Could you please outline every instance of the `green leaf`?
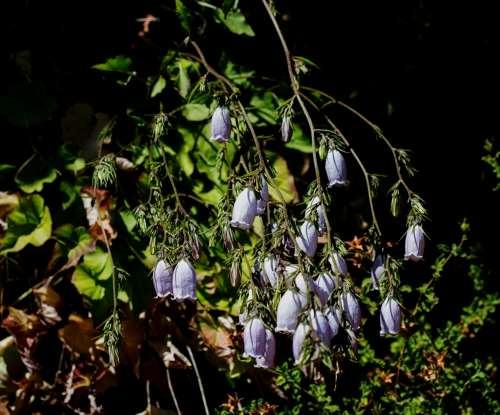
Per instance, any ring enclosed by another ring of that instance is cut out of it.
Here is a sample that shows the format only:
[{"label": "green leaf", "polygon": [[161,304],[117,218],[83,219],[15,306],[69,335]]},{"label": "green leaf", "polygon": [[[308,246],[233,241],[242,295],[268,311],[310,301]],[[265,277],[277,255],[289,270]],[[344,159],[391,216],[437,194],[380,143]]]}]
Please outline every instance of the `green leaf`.
[{"label": "green leaf", "polygon": [[41,192],[45,184],[54,182],[57,177],[57,170],[52,167],[38,156],[34,156],[22,165],[16,174],[15,181],[22,191],[28,193]]},{"label": "green leaf", "polygon": [[185,59],[178,59],[178,85],[179,93],[184,99],[188,94],[191,87],[191,81],[188,74],[188,69],[194,64],[190,61]]},{"label": "green leaf", "polygon": [[77,266],[72,276],[72,280],[79,292],[93,300],[99,300],[103,298],[105,294],[105,288],[100,281],[104,281],[110,278],[113,272],[113,265],[112,260],[107,252],[99,247],[93,252],[89,253],[84,256],[82,263]]},{"label": "green leaf", "polygon": [[124,56],[119,56],[109,58],[106,62],[94,65],[92,68],[102,71],[118,72],[125,73],[129,73],[132,62],[131,58]]},{"label": "green leaf", "polygon": [[6,164],[0,164],[0,174],[8,173],[9,172],[15,169],[15,167],[14,165]]},{"label": "green leaf", "polygon": [[312,147],[310,137],[306,136],[298,124],[294,124],[293,129],[293,134],[292,138],[290,142],[286,144],[286,147],[292,149],[297,150],[304,153],[312,153]]},{"label": "green leaf", "polygon": [[137,224],[137,221],[135,216],[132,211],[128,209],[118,211],[123,222],[129,233],[132,233]]},{"label": "green leaf", "polygon": [[78,197],[80,192],[80,186],[77,186],[67,181],[62,181],[60,184],[59,188],[61,192],[65,195],[65,197],[63,201],[62,206],[64,210],[68,209],[74,202]]},{"label": "green leaf", "polygon": [[[275,182],[284,199],[286,203],[290,203],[298,200],[298,193],[296,188],[294,179],[293,175],[289,172],[288,166],[285,160],[281,157],[277,157],[273,163],[273,167],[276,172]],[[277,200],[281,200],[277,191],[272,185],[269,189],[270,196]]]},{"label": "green leaf", "polygon": [[164,77],[160,75],[157,80],[153,86],[150,97],[152,98],[161,93],[166,86],[166,81]]},{"label": "green leaf", "polygon": [[187,176],[191,176],[194,170],[194,164],[190,156],[194,146],[195,142],[194,136],[190,130],[183,128],[179,128],[179,132],[182,136],[183,139],[183,143],[179,152],[177,156],[177,160],[180,166]]},{"label": "green leaf", "polygon": [[232,32],[239,35],[243,34],[251,37],[256,36],[252,28],[246,21],[245,17],[240,10],[233,9],[228,12],[226,16],[221,9],[217,9],[215,16],[217,21],[223,24]]},{"label": "green leaf", "polygon": [[176,0],[175,5],[176,3],[176,12],[179,18],[180,23],[184,30],[188,32],[190,31],[190,16],[189,10],[181,0]]},{"label": "green leaf", "polygon": [[52,230],[52,220],[49,209],[45,205],[44,199],[39,195],[31,195],[21,199],[17,208],[10,213],[7,218],[7,230],[3,239],[0,254],[4,254],[10,252],[17,252],[21,250],[28,244],[38,247],[44,244],[50,238]]},{"label": "green leaf", "polygon": [[203,104],[189,103],[184,106],[182,113],[185,118],[190,121],[201,121],[207,119],[210,115],[210,110],[207,106]]}]

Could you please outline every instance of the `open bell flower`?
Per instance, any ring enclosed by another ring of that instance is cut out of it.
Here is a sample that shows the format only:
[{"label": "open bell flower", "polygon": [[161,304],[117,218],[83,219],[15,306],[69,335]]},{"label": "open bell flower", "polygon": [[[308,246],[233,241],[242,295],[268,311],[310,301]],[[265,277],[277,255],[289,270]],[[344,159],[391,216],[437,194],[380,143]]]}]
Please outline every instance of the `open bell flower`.
[{"label": "open bell flower", "polygon": [[231,124],[230,113],[227,107],[223,106],[218,106],[215,110],[212,116],[211,123],[211,141],[223,143],[227,143],[229,139],[231,130]]},{"label": "open bell flower", "polygon": [[245,325],[243,336],[244,344],[244,356],[250,356],[256,358],[264,356],[266,348],[266,330],[265,326],[263,322],[260,318],[251,318]]},{"label": "open bell flower", "polygon": [[157,297],[162,298],[173,293],[173,268],[169,265],[163,260],[160,260],[156,265],[154,272],[153,279],[154,286]]},{"label": "open bell flower", "polygon": [[333,252],[330,256],[328,260],[331,266],[333,272],[337,275],[345,276],[349,273],[348,272],[347,264],[344,258],[337,252]]},{"label": "open bell flower", "polygon": [[303,345],[307,335],[308,335],[310,330],[309,326],[304,323],[300,323],[297,327],[294,333],[292,342],[292,346],[293,356],[295,360],[295,364],[300,363],[301,354],[302,354]]},{"label": "open bell flower", "polygon": [[257,212],[257,202],[255,192],[251,189],[247,187],[242,191],[240,193],[237,197],[234,204],[232,214],[231,226],[245,230],[248,230],[252,225]]},{"label": "open bell flower", "polygon": [[269,255],[264,259],[262,269],[263,267],[262,273],[264,280],[268,283],[273,287],[275,287],[277,283],[278,277],[277,266],[278,268],[278,262],[277,258],[273,255]]},{"label": "open bell flower", "polygon": [[283,116],[280,130],[282,142],[287,143],[291,140],[293,131],[291,120],[289,116],[285,115],[286,116]]},{"label": "open bell flower", "polygon": [[265,350],[263,355],[256,358],[256,362],[255,367],[266,368],[270,368],[274,367],[276,347],[276,343],[274,334],[270,330],[266,328],[266,335]]},{"label": "open bell flower", "polygon": [[333,337],[330,326],[328,320],[325,315],[321,311],[317,310],[310,310],[309,314],[309,318],[313,334],[317,339],[328,348]]},{"label": "open bell flower", "polygon": [[352,292],[347,292],[342,294],[342,305],[345,316],[347,320],[350,324],[353,330],[357,331],[360,327],[361,319],[361,311],[359,303],[355,296]]},{"label": "open bell flower", "polygon": [[425,237],[423,229],[421,225],[413,225],[408,228],[406,235],[405,242],[405,249],[404,260],[419,261],[423,259],[424,250],[425,242]]},{"label": "open bell flower", "polygon": [[381,280],[383,279],[385,270],[384,265],[384,259],[383,255],[380,254],[376,255],[376,256],[371,269],[371,275],[372,285],[374,290],[379,290]]},{"label": "open bell flower", "polygon": [[328,179],[328,188],[335,187],[345,186],[348,184],[347,175],[347,169],[345,160],[341,152],[335,149],[328,151],[325,163],[325,168]]},{"label": "open bell flower", "polygon": [[314,290],[316,294],[319,299],[322,306],[325,306],[332,292],[336,287],[335,279],[329,272],[324,272],[319,275],[314,282]]},{"label": "open bell flower", "polygon": [[276,317],[277,322],[276,325],[276,331],[283,332],[293,333],[297,326],[299,315],[306,304],[306,298],[304,294],[289,289],[284,293],[279,302]]},{"label": "open bell flower", "polygon": [[300,236],[297,237],[296,241],[299,248],[309,257],[313,257],[316,253],[318,240],[318,234],[317,230],[315,226],[312,222],[306,220],[300,227]]},{"label": "open bell flower", "polygon": [[314,292],[314,284],[312,280],[310,280],[310,277],[300,272],[296,275],[294,282],[295,281],[296,286],[300,293],[304,295],[305,297],[307,296],[309,292]]},{"label": "open bell flower", "polygon": [[173,274],[173,294],[174,298],[178,300],[182,300],[187,299],[196,300],[196,274],[194,269],[190,262],[186,259],[182,259],[176,264]]},{"label": "open bell flower", "polygon": [[380,335],[385,336],[383,335],[389,334],[394,335],[398,333],[400,329],[401,319],[401,308],[397,301],[391,297],[387,297],[382,304],[380,312]]},{"label": "open bell flower", "polygon": [[336,336],[338,334],[341,323],[341,312],[339,308],[337,307],[329,307],[325,314],[329,324],[332,337],[332,338]]}]

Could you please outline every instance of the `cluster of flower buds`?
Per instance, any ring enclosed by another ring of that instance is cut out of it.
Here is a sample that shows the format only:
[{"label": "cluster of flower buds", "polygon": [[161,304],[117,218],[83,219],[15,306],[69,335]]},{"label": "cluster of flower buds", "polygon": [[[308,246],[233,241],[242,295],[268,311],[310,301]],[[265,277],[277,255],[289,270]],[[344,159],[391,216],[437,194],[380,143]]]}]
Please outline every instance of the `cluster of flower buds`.
[{"label": "cluster of flower buds", "polygon": [[179,261],[175,267],[172,267],[163,260],[159,260],[156,265],[153,275],[153,282],[157,297],[161,298],[171,296],[178,301],[182,301],[187,299],[192,300],[196,300],[196,274],[194,269],[189,260],[184,258]]}]

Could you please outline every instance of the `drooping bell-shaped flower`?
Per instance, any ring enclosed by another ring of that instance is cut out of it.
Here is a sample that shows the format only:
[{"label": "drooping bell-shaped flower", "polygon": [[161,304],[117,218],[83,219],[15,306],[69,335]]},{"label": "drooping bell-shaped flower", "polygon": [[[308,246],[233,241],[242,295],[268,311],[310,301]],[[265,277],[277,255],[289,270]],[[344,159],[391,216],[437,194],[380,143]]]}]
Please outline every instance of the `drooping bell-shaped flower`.
[{"label": "drooping bell-shaped flower", "polygon": [[211,141],[219,142],[224,143],[228,142],[230,136],[231,128],[231,124],[230,113],[227,107],[223,106],[218,106],[215,110],[212,116],[211,125]]},{"label": "drooping bell-shaped flower", "polygon": [[315,337],[322,343],[326,346],[329,347],[332,338],[333,338],[330,326],[328,320],[325,315],[321,311],[315,310],[310,310],[309,314],[309,318],[312,330]]},{"label": "drooping bell-shaped flower", "polygon": [[275,255],[268,255],[263,262],[263,267],[262,274],[266,282],[269,283],[272,287],[276,286],[278,278],[278,271],[277,273],[278,261]]},{"label": "drooping bell-shaped flower", "polygon": [[405,252],[404,259],[406,260],[419,261],[423,259],[424,250],[425,242],[425,237],[423,229],[421,225],[413,225],[408,228],[406,235],[405,244]]},{"label": "drooping bell-shaped flower", "polygon": [[244,356],[250,356],[255,358],[259,357],[264,356],[266,348],[266,330],[265,326],[263,322],[260,318],[251,318],[245,325],[243,336],[244,344]]},{"label": "drooping bell-shaped flower", "polygon": [[328,321],[330,328],[332,336],[332,338],[336,336],[338,333],[341,323],[341,312],[339,308],[337,307],[331,307],[326,311],[325,315]]},{"label": "drooping bell-shaped flower", "polygon": [[288,264],[285,266],[284,273],[287,278],[288,278],[298,273],[299,269],[298,265],[294,264]]},{"label": "drooping bell-shaped flower", "polygon": [[305,213],[305,217],[308,218],[313,214],[314,210],[316,210],[317,221],[318,231],[320,235],[324,234],[326,231],[326,222],[325,213],[319,197],[315,195],[309,202],[306,209]]},{"label": "drooping bell-shaped flower", "polygon": [[270,368],[274,367],[276,347],[276,343],[274,334],[268,329],[266,329],[266,341],[265,350],[263,356],[257,357],[255,367],[266,368]]},{"label": "drooping bell-shaped flower", "polygon": [[309,292],[314,292],[314,284],[310,277],[300,272],[296,275],[294,282],[295,281],[296,286],[300,293],[304,295],[306,299]]},{"label": "drooping bell-shaped flower", "polygon": [[173,275],[173,295],[175,299],[180,300],[188,299],[195,300],[196,298],[196,274],[194,269],[190,262],[186,259],[181,259],[177,264],[174,270]]},{"label": "drooping bell-shaped flower", "polygon": [[287,332],[291,333],[296,329],[298,321],[298,317],[303,308],[306,304],[306,297],[302,293],[291,290],[287,290],[283,295],[279,302],[277,310],[276,325],[276,331],[281,332]]},{"label": "drooping bell-shaped flower", "polygon": [[360,326],[361,318],[361,311],[360,306],[358,301],[352,292],[347,292],[342,294],[342,305],[345,316],[347,320],[350,324],[353,330],[358,330]]},{"label": "drooping bell-shaped flower", "polygon": [[319,275],[314,282],[315,292],[319,299],[322,306],[325,306],[332,292],[336,286],[335,278],[328,272],[324,272]]},{"label": "drooping bell-shaped flower", "polygon": [[328,188],[334,187],[345,186],[348,184],[347,175],[347,169],[345,160],[341,152],[335,149],[328,151],[325,164],[325,168],[328,179]]},{"label": "drooping bell-shaped flower", "polygon": [[296,241],[299,248],[309,257],[313,257],[316,253],[318,240],[318,233],[316,228],[314,224],[309,221],[305,221],[300,228],[300,236],[297,237]]},{"label": "drooping bell-shaped flower", "polygon": [[234,203],[232,215],[231,226],[245,230],[247,230],[252,226],[254,219],[256,215],[257,207],[257,202],[255,192],[251,189],[247,187],[238,195]]},{"label": "drooping bell-shaped flower", "polygon": [[289,116],[285,115],[286,116],[283,116],[280,130],[282,142],[287,143],[291,140],[293,131],[291,120]]},{"label": "drooping bell-shaped flower", "polygon": [[154,286],[157,297],[162,298],[168,295],[173,293],[172,285],[173,273],[173,268],[169,265],[163,260],[160,260],[156,265],[154,272],[153,279]]},{"label": "drooping bell-shaped flower", "polygon": [[348,270],[347,265],[345,260],[339,253],[335,251],[330,256],[328,260],[335,275],[338,275],[345,276],[348,274]]},{"label": "drooping bell-shaped flower", "polygon": [[379,290],[381,280],[383,279],[385,270],[384,265],[384,259],[383,255],[380,254],[376,255],[376,256],[371,269],[371,277],[373,289],[378,290]]},{"label": "drooping bell-shaped flower", "polygon": [[397,301],[391,297],[387,297],[382,304],[380,312],[380,335],[390,334],[394,335],[398,333],[400,329],[401,319],[401,308]]},{"label": "drooping bell-shaped flower", "polygon": [[292,343],[293,356],[295,360],[295,364],[299,364],[301,356],[304,342],[310,330],[309,326],[304,323],[300,323],[297,327],[294,333]]}]

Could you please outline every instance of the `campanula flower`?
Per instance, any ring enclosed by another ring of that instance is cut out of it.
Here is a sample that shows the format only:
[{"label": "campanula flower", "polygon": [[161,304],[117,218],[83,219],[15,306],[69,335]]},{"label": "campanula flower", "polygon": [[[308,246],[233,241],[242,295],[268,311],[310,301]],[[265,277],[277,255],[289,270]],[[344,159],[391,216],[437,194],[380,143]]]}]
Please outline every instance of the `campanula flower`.
[{"label": "campanula flower", "polygon": [[380,335],[390,334],[394,335],[398,333],[400,329],[401,317],[401,308],[398,302],[391,297],[387,297],[382,304],[380,312]]},{"label": "campanula flower", "polygon": [[335,149],[328,151],[325,164],[325,169],[327,174],[328,180],[328,188],[334,187],[345,186],[348,184],[347,175],[347,169],[345,160],[341,152]]},{"label": "campanula flower", "polygon": [[262,276],[263,276],[265,281],[269,283],[273,287],[275,287],[277,282],[278,276],[277,270],[278,262],[277,258],[273,255],[269,255],[264,259],[263,264]]},{"label": "campanula flower", "polygon": [[286,115],[284,116],[283,116],[280,130],[281,136],[281,140],[285,143],[287,143],[291,140],[293,131],[290,117]]},{"label": "campanula flower", "polygon": [[301,356],[304,342],[310,330],[309,326],[304,323],[300,323],[297,327],[295,331],[293,336],[292,345],[293,355],[295,360],[295,364],[299,364]]},{"label": "campanula flower", "polygon": [[336,307],[331,307],[326,311],[325,315],[328,321],[332,335],[332,338],[336,336],[338,333],[341,323],[341,312],[339,308],[335,306]]},{"label": "campanula flower", "polygon": [[380,254],[376,255],[376,256],[371,269],[371,277],[373,289],[378,290],[379,290],[380,283],[384,276],[385,269],[384,266],[384,259],[383,255]]},{"label": "campanula flower", "polygon": [[223,106],[218,106],[214,112],[212,116],[211,125],[211,141],[223,143],[227,143],[229,139],[231,130],[231,124],[230,113],[227,107]]},{"label": "campanula flower", "polygon": [[419,261],[423,259],[424,248],[425,244],[425,237],[423,229],[420,225],[413,225],[408,228],[406,235],[405,244],[405,252],[404,259],[406,260]]},{"label": "campanula flower", "polygon": [[245,325],[243,336],[244,344],[244,356],[250,356],[255,358],[259,357],[264,356],[266,347],[266,329],[263,322],[260,318],[251,318]]},{"label": "campanula flower", "polygon": [[309,318],[312,330],[315,337],[322,343],[326,346],[329,347],[332,338],[333,338],[332,334],[328,320],[325,315],[321,311],[315,310],[310,310],[309,314]]},{"label": "campanula flower", "polygon": [[291,290],[287,290],[283,295],[279,302],[277,310],[276,325],[276,331],[293,333],[292,332],[296,329],[298,321],[298,317],[303,308],[306,304],[306,298],[304,294]]},{"label": "campanula flower", "polygon": [[350,324],[353,330],[358,330],[360,326],[361,318],[361,311],[360,306],[358,301],[352,292],[347,292],[342,294],[342,304],[343,310],[347,320]]},{"label": "campanula flower", "polygon": [[336,286],[335,278],[328,272],[324,272],[319,275],[314,282],[314,290],[319,299],[322,306],[325,306],[328,300],[330,295]]},{"label": "campanula flower", "polygon": [[266,368],[270,368],[274,367],[275,356],[276,348],[276,343],[274,335],[270,330],[266,328],[265,333],[266,331],[266,337],[265,350],[263,356],[256,357],[256,362],[255,367]]},{"label": "campanula flower", "polygon": [[244,230],[248,230],[252,226],[254,219],[256,215],[257,207],[257,202],[255,192],[251,189],[247,187],[238,195],[236,199],[233,207],[231,225],[234,227],[239,228]]},{"label": "campanula flower", "polygon": [[328,259],[334,273],[336,275],[346,276],[348,273],[347,265],[345,260],[339,253],[335,251],[331,255]]},{"label": "campanula flower", "polygon": [[325,213],[319,197],[315,195],[309,202],[307,206],[305,214],[306,218],[309,218],[314,212],[315,209],[316,211],[317,223],[318,227],[318,231],[321,236],[327,231]]},{"label": "campanula flower", "polygon": [[297,237],[296,241],[299,248],[309,257],[313,257],[316,253],[318,240],[318,233],[316,228],[314,224],[309,221],[305,221],[300,228],[300,236]]},{"label": "campanula flower", "polygon": [[197,295],[195,294],[196,288],[196,275],[195,271],[188,259],[181,259],[177,264],[174,270],[173,275],[173,295],[175,299],[180,300],[188,299],[195,300]]},{"label": "campanula flower", "polygon": [[173,293],[172,283],[173,275],[173,268],[169,265],[163,260],[160,260],[156,265],[154,272],[153,279],[154,286],[156,293],[157,297],[161,298]]}]

